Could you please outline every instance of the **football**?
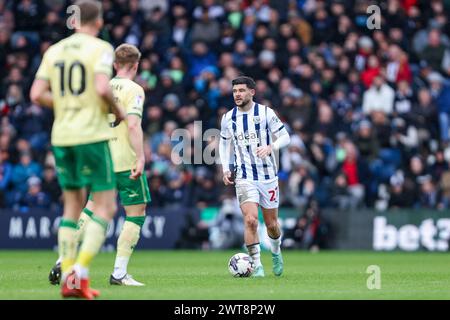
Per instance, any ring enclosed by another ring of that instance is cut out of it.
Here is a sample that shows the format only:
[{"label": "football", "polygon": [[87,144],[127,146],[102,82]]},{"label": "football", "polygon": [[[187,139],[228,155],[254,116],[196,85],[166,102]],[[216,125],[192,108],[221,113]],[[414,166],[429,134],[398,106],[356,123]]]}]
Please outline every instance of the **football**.
[{"label": "football", "polygon": [[231,257],[228,264],[228,268],[231,274],[235,277],[249,277],[252,273],[254,269],[254,266],[251,258],[248,254],[242,253],[237,253]]}]

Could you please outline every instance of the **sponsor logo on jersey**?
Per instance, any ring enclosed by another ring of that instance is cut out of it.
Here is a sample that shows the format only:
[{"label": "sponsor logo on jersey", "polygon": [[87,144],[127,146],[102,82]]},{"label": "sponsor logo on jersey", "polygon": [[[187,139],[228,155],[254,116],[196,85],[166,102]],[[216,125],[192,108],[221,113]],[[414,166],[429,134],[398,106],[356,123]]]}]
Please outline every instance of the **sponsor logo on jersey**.
[{"label": "sponsor logo on jersey", "polygon": [[236,136],[236,138],[239,146],[240,145],[247,146],[251,144],[256,144],[260,143],[260,141],[258,137],[256,132],[252,132],[244,134],[242,131],[240,134]]}]

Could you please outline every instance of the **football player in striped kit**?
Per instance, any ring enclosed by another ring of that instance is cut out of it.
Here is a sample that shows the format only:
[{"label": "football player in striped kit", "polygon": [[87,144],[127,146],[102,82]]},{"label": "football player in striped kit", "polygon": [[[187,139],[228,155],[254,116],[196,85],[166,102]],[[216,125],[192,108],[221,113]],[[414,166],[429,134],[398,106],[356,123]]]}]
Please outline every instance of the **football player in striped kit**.
[{"label": "football player in striped kit", "polygon": [[236,106],[224,115],[221,121],[221,135],[219,149],[220,158],[223,168],[223,181],[225,185],[235,185],[237,197],[244,217],[245,227],[244,239],[249,253],[253,260],[255,267],[252,277],[264,277],[264,271],[260,257],[260,245],[258,235],[258,206],[261,206],[264,220],[270,240],[274,274],[279,277],[283,271],[283,261],[280,248],[281,240],[281,231],[278,222],[279,191],[277,174],[278,170],[275,154],[282,148],[287,146],[290,142],[289,134],[283,124],[272,109],[253,101],[256,85],[254,80],[249,77],[242,76],[232,80],[233,96]]}]

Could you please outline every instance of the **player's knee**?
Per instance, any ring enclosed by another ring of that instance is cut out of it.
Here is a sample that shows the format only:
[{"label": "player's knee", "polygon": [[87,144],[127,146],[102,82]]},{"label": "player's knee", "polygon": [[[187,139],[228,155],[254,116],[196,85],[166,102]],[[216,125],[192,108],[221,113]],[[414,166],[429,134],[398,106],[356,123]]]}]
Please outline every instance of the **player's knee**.
[{"label": "player's knee", "polygon": [[270,233],[277,233],[279,229],[279,226],[277,221],[270,221],[266,223],[266,227]]},{"label": "player's knee", "polygon": [[102,206],[98,206],[95,212],[96,212],[96,214],[102,215],[109,218],[112,218],[115,214],[118,208],[116,202],[114,201],[108,201]]},{"label": "player's knee", "polygon": [[245,224],[247,228],[254,231],[257,230],[258,225],[258,221],[256,217],[252,217],[252,216],[250,217],[246,217],[245,220]]},{"label": "player's knee", "polygon": [[279,227],[277,226],[273,226],[275,227],[267,228],[267,232],[270,237],[273,238],[277,238],[279,237],[281,233]]}]

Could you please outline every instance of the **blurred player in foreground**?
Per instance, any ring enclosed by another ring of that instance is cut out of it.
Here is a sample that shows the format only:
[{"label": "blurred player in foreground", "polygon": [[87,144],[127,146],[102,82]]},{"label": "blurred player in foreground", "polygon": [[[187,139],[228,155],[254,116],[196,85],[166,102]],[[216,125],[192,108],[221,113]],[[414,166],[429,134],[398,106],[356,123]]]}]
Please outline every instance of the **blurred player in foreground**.
[{"label": "blurred player in foreground", "polygon": [[[146,204],[151,201],[147,179],[143,173],[145,161],[143,146],[143,133],[141,122],[145,94],[143,88],[133,81],[136,75],[141,54],[135,46],[127,44],[122,44],[115,51],[114,69],[116,70],[116,76],[110,82],[117,103],[124,107],[126,112],[126,119],[118,124],[112,118],[111,123],[113,127],[114,137],[109,143],[113,161],[118,193],[127,216],[117,243],[117,253],[113,272],[110,278],[110,284],[116,285],[139,286],[145,285],[133,279],[127,272],[128,262],[139,239],[141,228],[145,220]],[[93,200],[91,194],[88,203],[81,214],[78,223],[77,240],[81,242],[88,222],[90,222],[95,212]],[[52,284],[57,284],[60,280],[60,258],[49,274],[49,279]]]},{"label": "blurred player in foreground", "polygon": [[[264,277],[264,271],[260,258],[260,245],[257,232],[258,226],[258,206],[261,205],[264,221],[270,238],[273,266],[273,273],[279,277],[283,271],[283,260],[280,248],[281,242],[281,232],[278,222],[279,193],[277,176],[278,170],[275,156],[276,152],[290,143],[290,138],[286,129],[272,109],[253,101],[256,84],[252,78],[243,76],[232,80],[233,96],[236,106],[224,115],[221,122],[221,134],[219,150],[220,157],[223,168],[223,181],[226,186],[235,184],[237,197],[244,217],[245,227],[244,239],[249,253],[253,260],[255,267],[252,277]],[[230,159],[234,154],[234,165],[230,165]],[[272,142],[273,136],[277,138]]]},{"label": "blurred player in foreground", "polygon": [[[51,46],[45,53],[30,92],[31,102],[53,108],[55,116],[51,138],[59,182],[63,190],[64,210],[58,232],[58,244],[62,273],[61,293],[63,297],[75,297],[91,299],[99,295],[98,291],[90,288],[89,279],[89,265],[104,243],[107,225],[117,211],[116,198],[116,183],[108,141],[113,137],[108,118],[110,107],[119,121],[125,117],[124,112],[115,101],[109,82],[112,75],[112,68],[114,53],[112,45],[95,37],[103,25],[101,3],[91,0],[82,0],[75,3],[78,7],[80,24],[74,34]],[[78,219],[86,201],[86,187],[90,187],[94,201],[91,222],[86,227],[83,243],[78,252],[76,235]]]}]

